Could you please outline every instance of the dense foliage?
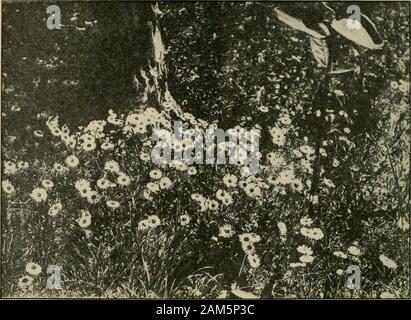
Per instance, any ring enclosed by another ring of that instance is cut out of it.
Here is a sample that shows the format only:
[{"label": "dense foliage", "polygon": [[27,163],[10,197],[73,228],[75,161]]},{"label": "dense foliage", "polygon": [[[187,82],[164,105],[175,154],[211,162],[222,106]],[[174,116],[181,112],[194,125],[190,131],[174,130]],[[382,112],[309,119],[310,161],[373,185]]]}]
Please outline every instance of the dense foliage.
[{"label": "dense foliage", "polygon": [[[64,295],[81,295],[151,297],[225,297],[252,294],[263,297],[401,297],[408,296],[409,274],[409,69],[409,3],[360,3],[376,24],[386,42],[384,49],[355,56],[349,40],[337,36],[333,53],[333,70],[356,69],[326,78],[312,55],[307,36],[282,24],[274,15],[275,2],[161,3],[154,11],[149,3],[62,2],[63,28],[49,31],[46,27],[46,6],[40,3],[3,5],[2,98],[2,264],[3,292],[10,296],[60,294],[45,288],[47,265],[61,265]],[[152,128],[171,128],[171,120],[184,119],[188,126],[258,129],[260,133],[261,168],[257,176],[243,177],[237,165],[186,165],[181,163],[157,166],[150,160]],[[361,266],[362,290],[347,290],[345,269],[351,264]],[[152,43],[157,26],[165,48],[165,59],[155,59],[158,49]],[[335,9],[344,11],[347,4],[334,2]]]}]

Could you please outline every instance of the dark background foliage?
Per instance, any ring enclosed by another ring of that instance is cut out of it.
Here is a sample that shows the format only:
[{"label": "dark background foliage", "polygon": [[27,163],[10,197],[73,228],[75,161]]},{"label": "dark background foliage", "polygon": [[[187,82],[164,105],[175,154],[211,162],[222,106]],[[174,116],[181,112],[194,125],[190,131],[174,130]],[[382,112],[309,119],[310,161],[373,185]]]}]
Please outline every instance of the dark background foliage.
[{"label": "dark background foliage", "polygon": [[[319,87],[321,74],[312,55],[306,35],[292,30],[277,20],[273,10],[277,3],[267,2],[167,2],[159,6],[164,13],[159,22],[167,51],[168,84],[173,96],[184,110],[208,121],[219,120],[219,127],[226,128],[241,125],[247,128],[257,124],[263,128],[269,127],[283,110],[293,111],[303,109],[293,120],[296,135],[316,141],[319,127],[326,133],[329,129],[324,113],[320,118],[314,115],[321,102],[333,113],[346,112],[350,120],[351,138],[356,147],[349,150],[342,148],[343,143],[332,143],[326,149],[330,157],[321,164],[337,186],[338,194],[325,195],[318,218],[326,231],[348,246],[354,240],[377,239],[371,252],[378,252],[379,247],[395,246],[390,235],[380,234],[376,236],[365,226],[374,218],[384,224],[388,216],[395,220],[401,208],[389,207],[384,210],[363,196],[362,188],[375,182],[383,169],[374,170],[376,147],[368,142],[368,135],[377,140],[385,133],[379,124],[388,121],[390,112],[384,112],[381,105],[393,108],[403,97],[383,95],[392,80],[402,79],[410,73],[408,61],[403,58],[409,55],[409,4],[397,2],[379,2],[356,3],[376,24],[386,42],[382,50],[354,57],[348,41],[339,36],[334,52],[335,70],[362,65],[362,73],[349,73],[334,78],[322,92]],[[41,154],[44,161],[54,156],[55,149],[41,146],[33,140],[33,130],[44,129],[44,119],[49,115],[57,115],[72,128],[86,124],[91,120],[106,118],[108,109],[123,112],[135,108],[143,88],[140,70],[146,70],[153,53],[150,26],[155,18],[149,3],[117,2],[57,2],[62,11],[62,30],[48,30],[46,26],[46,3],[7,3],[3,5],[2,20],[2,127],[3,137],[17,136],[21,144],[21,154],[28,160]],[[218,267],[218,271],[226,273],[228,284],[237,276],[230,274],[233,261],[223,248],[217,252],[208,250],[210,228],[204,220],[198,234],[192,234],[190,240],[193,249],[176,269],[176,278],[183,277],[186,270],[208,263]],[[276,225],[276,217],[270,212],[283,209],[272,207],[261,213],[260,225]],[[276,244],[268,243],[264,262],[269,265],[277,257]],[[212,190],[210,172],[206,172],[200,188]],[[272,151],[271,139],[262,139],[262,149]],[[332,3],[338,12],[344,12],[349,3]],[[347,160],[343,166],[333,168],[332,158]],[[250,200],[242,218],[251,220],[247,210],[252,212],[254,208]],[[114,263],[125,260],[119,251],[112,255]],[[370,277],[378,277],[379,268],[369,268]],[[268,114],[257,111],[258,103],[268,107]],[[337,141],[339,133],[329,133],[328,139]],[[186,183],[186,193],[193,192],[196,187]],[[117,229],[112,236],[118,240],[123,231]],[[379,165],[385,169],[390,165],[386,158]],[[317,249],[328,264],[327,252]],[[266,240],[271,236],[263,230],[258,230]],[[351,165],[360,167],[359,173],[352,172]],[[340,119],[339,130],[348,125]],[[335,90],[341,91],[344,96],[336,98]],[[125,238],[122,245],[127,246],[131,239]],[[261,101],[256,101],[257,92],[261,92]],[[78,231],[69,236],[79,239]],[[375,261],[378,257],[370,256],[369,261]],[[65,248],[70,255],[74,248]],[[54,243],[49,243],[51,255]],[[172,206],[158,209],[171,210]]]},{"label": "dark background foliage", "polygon": [[[63,29],[50,31],[46,27],[46,4],[32,3],[6,3],[3,7],[3,79],[6,84],[12,84],[16,90],[10,95],[3,95],[5,107],[16,94],[24,103],[26,116],[41,110],[49,110],[57,114],[73,125],[84,124],[88,120],[105,116],[107,109],[123,109],[130,105],[138,94],[132,80],[134,75],[140,76],[139,71],[146,66],[152,50],[148,22],[154,19],[149,3],[113,2],[61,2]],[[315,63],[308,49],[308,42],[303,34],[291,32],[278,21],[273,13],[274,3],[241,3],[230,2],[180,3],[163,3],[162,10],[166,13],[161,23],[168,51],[169,83],[174,96],[186,109],[206,119],[213,118],[223,120],[230,125],[236,122],[237,118],[253,115],[253,98],[257,89],[264,86],[266,94],[266,104],[286,105],[292,97],[298,96],[300,103],[305,94],[313,94],[312,86],[316,79],[311,73]],[[407,50],[400,30],[404,30],[403,19],[394,21],[383,18],[391,10],[406,15],[406,6],[400,3],[360,3],[362,12],[372,13],[371,18],[377,19],[380,30],[389,43],[382,53],[368,55],[365,62],[375,76],[364,80],[366,89],[370,91],[366,96],[369,100],[384,87],[384,80],[396,77],[397,62],[393,53],[396,49]],[[277,91],[272,77],[282,75],[287,78],[286,85]],[[341,46],[339,64],[351,59]],[[348,4],[335,2],[334,6],[342,13]],[[350,77],[343,82],[347,86],[355,86],[356,82]],[[96,21],[92,28],[84,25],[84,21]],[[301,56],[302,60],[292,62],[292,56]],[[48,68],[44,65],[50,60],[55,67]],[[70,21],[76,11],[78,20]],[[86,31],[80,31],[76,28],[86,27]]]}]

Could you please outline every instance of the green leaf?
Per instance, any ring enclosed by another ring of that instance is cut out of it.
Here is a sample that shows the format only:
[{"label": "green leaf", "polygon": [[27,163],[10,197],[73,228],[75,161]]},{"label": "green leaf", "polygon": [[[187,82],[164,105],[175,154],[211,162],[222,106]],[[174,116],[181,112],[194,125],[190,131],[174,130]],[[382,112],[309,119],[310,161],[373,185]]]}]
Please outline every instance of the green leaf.
[{"label": "green leaf", "polygon": [[319,66],[325,68],[328,66],[329,60],[329,51],[327,43],[327,42],[328,41],[311,37],[310,38],[310,43],[311,49],[316,60]]},{"label": "green leaf", "polygon": [[238,297],[242,299],[258,299],[260,298],[252,293],[248,292],[238,289],[234,289],[230,291],[234,294],[237,298]]}]

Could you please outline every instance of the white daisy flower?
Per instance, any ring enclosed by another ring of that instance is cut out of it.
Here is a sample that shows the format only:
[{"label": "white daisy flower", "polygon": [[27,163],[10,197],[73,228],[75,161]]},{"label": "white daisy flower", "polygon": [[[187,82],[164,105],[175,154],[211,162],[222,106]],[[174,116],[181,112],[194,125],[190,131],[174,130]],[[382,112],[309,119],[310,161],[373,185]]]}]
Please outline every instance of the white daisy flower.
[{"label": "white daisy flower", "polygon": [[15,163],[10,161],[4,161],[4,171],[3,171],[5,175],[13,175],[17,173],[18,171],[17,167]]},{"label": "white daisy flower", "polygon": [[147,186],[147,190],[151,193],[155,193],[159,191],[160,191],[160,187],[159,184],[151,182],[148,182],[146,188]]},{"label": "white daisy flower", "polygon": [[154,169],[156,170],[151,170],[149,174],[150,178],[156,180],[160,179],[162,176],[162,172],[158,169]]},{"label": "white daisy flower", "polygon": [[150,215],[147,219],[148,223],[151,228],[155,228],[159,226],[161,223],[161,222],[160,218],[156,215]]},{"label": "white daisy flower", "polygon": [[294,263],[290,263],[290,268],[292,268],[305,267],[306,265],[306,263],[300,262],[292,262]]},{"label": "white daisy flower", "polygon": [[46,201],[47,197],[47,190],[43,188],[35,188],[31,193],[30,195],[31,197],[34,201],[39,202]]},{"label": "white daisy flower", "polygon": [[281,114],[279,118],[278,119],[282,124],[287,125],[291,124],[291,119],[289,115],[287,114]]},{"label": "white daisy flower", "polygon": [[83,143],[82,142],[81,146],[83,150],[87,152],[92,151],[96,149],[96,144],[95,142],[87,141]]},{"label": "white daisy flower", "polygon": [[52,204],[48,211],[49,216],[51,216],[53,217],[58,215],[61,211],[63,207],[61,203],[59,202],[55,202],[57,203]]},{"label": "white daisy flower", "polygon": [[283,156],[282,155],[271,152],[267,154],[267,158],[271,166],[277,168],[282,166],[286,164],[286,162]]},{"label": "white daisy flower", "polygon": [[216,198],[221,201],[222,201],[222,200],[226,194],[226,192],[224,190],[220,189],[218,189],[216,193]]},{"label": "white daisy flower", "polygon": [[234,187],[237,185],[238,179],[235,175],[229,174],[228,174],[224,176],[223,179],[224,184],[229,188]]},{"label": "white daisy flower", "polygon": [[19,288],[24,289],[22,290],[29,288],[31,286],[32,286],[34,280],[31,276],[27,276],[27,275],[19,278],[18,283]]},{"label": "white daisy flower", "polygon": [[53,169],[58,173],[63,173],[69,170],[68,169],[68,168],[65,167],[61,164],[56,162],[55,164],[54,162]]},{"label": "white daisy flower", "polygon": [[36,263],[32,262],[31,262],[27,264],[25,270],[26,268],[26,272],[30,274],[35,276],[41,273],[42,271],[42,269],[40,265]]},{"label": "white daisy flower", "polygon": [[313,253],[312,249],[309,247],[305,245],[301,245],[297,247],[297,251],[302,254],[305,255],[309,255],[310,257]]},{"label": "white daisy flower", "polygon": [[253,253],[255,254],[251,254],[247,256],[248,261],[250,265],[250,267],[254,268],[258,268],[260,265],[261,264],[260,259],[257,254]]},{"label": "white daisy flower", "polygon": [[250,197],[255,198],[261,197],[262,194],[261,189],[257,184],[253,183],[248,183],[246,187],[244,189],[245,193]]},{"label": "white daisy flower", "polygon": [[161,189],[167,189],[171,187],[172,186],[172,182],[168,177],[164,177],[159,180],[159,185]]},{"label": "white daisy flower", "polygon": [[394,299],[398,297],[394,294],[389,292],[384,291],[386,292],[382,292],[380,295],[380,298],[383,299]]},{"label": "white daisy flower", "polygon": [[361,254],[361,250],[358,247],[354,246],[350,246],[347,250],[351,255],[355,256],[359,256]]},{"label": "white daisy flower", "polygon": [[122,174],[121,172],[117,178],[117,183],[122,186],[127,186],[129,185],[131,181],[130,177],[123,173]]},{"label": "white daisy flower", "polygon": [[117,209],[120,205],[121,204],[117,201],[112,200],[108,200],[107,202],[106,200],[106,204],[109,208],[113,209]]},{"label": "white daisy flower", "polygon": [[66,163],[69,167],[74,168],[78,166],[79,164],[79,160],[75,155],[72,155],[68,156],[65,160]]},{"label": "white daisy flower", "polygon": [[114,186],[116,185],[107,179],[105,178],[100,178],[99,180],[98,178],[96,185],[97,183],[97,187],[104,190]]},{"label": "white daisy flower", "polygon": [[218,210],[219,206],[218,202],[214,200],[208,200],[207,202],[207,206],[209,210],[215,211]]},{"label": "white daisy flower", "polygon": [[42,182],[42,186],[48,190],[52,189],[54,187],[54,183],[50,180],[43,180]]},{"label": "white daisy flower", "polygon": [[90,182],[84,179],[80,179],[75,182],[75,187],[79,192],[81,197],[82,197],[86,198],[91,191]]},{"label": "white daisy flower", "polygon": [[29,165],[29,163],[25,161],[19,161],[17,164],[17,168],[20,170],[24,170],[28,169]]},{"label": "white daisy flower", "polygon": [[191,166],[191,167],[188,168],[187,173],[189,175],[195,175],[197,174],[197,170],[196,167]]},{"label": "white daisy flower", "polygon": [[285,237],[287,233],[287,228],[285,224],[286,223],[281,222],[278,222],[277,225],[281,237]]},{"label": "white daisy flower", "polygon": [[329,188],[335,188],[335,187],[334,183],[329,179],[325,178],[323,180],[324,185]]},{"label": "white daisy flower", "polygon": [[112,160],[108,161],[107,161],[104,166],[104,170],[105,170],[118,174],[120,173],[120,169],[119,165],[116,161]]},{"label": "white daisy flower", "polygon": [[145,220],[141,220],[138,224],[138,230],[142,230],[140,231],[147,230],[149,227],[149,223],[147,219],[143,219]]},{"label": "white daisy flower", "polygon": [[253,240],[252,242],[253,237],[252,237],[251,233],[244,233],[239,235],[239,239],[241,243],[253,243]]},{"label": "white daisy flower", "polygon": [[91,218],[91,215],[89,211],[87,210],[80,210],[81,216],[82,217],[86,217]]},{"label": "white daisy flower", "polygon": [[250,242],[255,243],[257,243],[261,241],[261,237],[257,234],[255,233],[251,233],[249,234],[250,240]]},{"label": "white daisy flower", "polygon": [[322,230],[318,228],[309,228],[304,227],[300,228],[300,233],[304,236],[313,240],[319,240],[323,238],[324,236],[324,234]]},{"label": "white daisy flower", "polygon": [[149,154],[145,152],[142,152],[140,155],[140,159],[145,162],[151,161],[150,160],[151,158]]},{"label": "white daisy flower", "polygon": [[15,189],[11,182],[8,180],[3,180],[2,183],[2,187],[3,191],[7,194],[13,194],[15,191]]},{"label": "white daisy flower", "polygon": [[275,145],[282,146],[284,145],[286,140],[286,135],[285,137],[286,130],[284,130],[278,127],[274,127],[270,129],[270,133],[272,138],[272,141]]},{"label": "white daisy flower", "polygon": [[108,141],[106,141],[101,144],[101,149],[104,150],[110,150],[114,149],[115,145],[112,143]]},{"label": "white daisy flower", "polygon": [[312,263],[314,259],[314,257],[310,255],[303,255],[299,257],[299,260],[303,263]]},{"label": "white daisy flower", "polygon": [[383,264],[386,267],[390,269],[396,269],[398,267],[397,263],[383,254],[382,253],[379,257],[379,259]]},{"label": "white daisy flower", "polygon": [[225,224],[219,228],[219,236],[225,238],[229,238],[233,236],[234,234],[234,232],[231,225]]},{"label": "white daisy flower", "polygon": [[345,273],[344,272],[342,269],[338,269],[337,271],[336,269],[336,274],[340,276],[341,276]]},{"label": "white daisy flower", "polygon": [[241,245],[244,252],[245,253],[249,255],[255,253],[255,247],[253,243],[249,242],[241,242]]},{"label": "white daisy flower", "polygon": [[305,154],[308,155],[313,155],[315,152],[315,148],[314,150],[311,146],[307,145],[302,145],[304,146],[300,146],[300,151]]},{"label": "white daisy flower", "polygon": [[90,190],[86,195],[87,200],[89,203],[94,204],[98,203],[100,201],[100,197],[98,193],[97,192],[97,191]]},{"label": "white daisy flower", "polygon": [[78,223],[80,227],[85,228],[89,227],[91,224],[91,216],[82,216],[82,217],[78,219]]},{"label": "white daisy flower", "polygon": [[345,252],[340,251],[336,251],[332,253],[334,254],[333,255],[340,258],[345,259],[349,258],[348,257],[347,254],[343,253]]},{"label": "white daisy flower", "polygon": [[408,231],[409,229],[409,224],[407,220],[407,218],[403,217],[402,217],[398,220],[397,224],[399,228],[403,231]]},{"label": "white daisy flower", "polygon": [[280,172],[277,179],[278,179],[279,183],[283,184],[284,185],[291,184],[295,179],[295,174],[293,170],[292,169],[288,169]]},{"label": "white daisy flower", "polygon": [[189,224],[189,223],[191,219],[188,215],[181,215],[179,218],[180,225],[184,226]]},{"label": "white daisy flower", "polygon": [[306,216],[304,218],[303,216],[300,220],[300,224],[304,226],[308,226],[312,225],[313,221],[312,219]]},{"label": "white daisy flower", "polygon": [[153,198],[150,194],[151,193],[147,190],[144,190],[143,192],[143,196],[145,199],[150,201],[154,199]]}]

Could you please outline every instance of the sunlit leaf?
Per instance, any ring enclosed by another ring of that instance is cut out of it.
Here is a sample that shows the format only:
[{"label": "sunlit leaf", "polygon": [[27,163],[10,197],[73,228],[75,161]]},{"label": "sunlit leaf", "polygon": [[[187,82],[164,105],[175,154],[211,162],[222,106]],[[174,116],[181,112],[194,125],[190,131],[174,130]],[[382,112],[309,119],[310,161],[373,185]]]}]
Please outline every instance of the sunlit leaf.
[{"label": "sunlit leaf", "polygon": [[252,293],[248,292],[238,289],[234,289],[230,291],[234,294],[237,298],[238,297],[242,299],[258,299],[260,298]]},{"label": "sunlit leaf", "polygon": [[346,38],[350,40],[359,45],[369,49],[381,49],[383,46],[383,42],[375,26],[368,17],[362,14],[361,17],[361,21],[357,21],[356,23],[359,24],[359,28],[352,27],[352,23],[350,23],[349,19],[345,18],[338,20],[334,20],[331,25],[333,29]]},{"label": "sunlit leaf", "polygon": [[319,66],[322,67],[326,68],[328,66],[329,60],[329,51],[328,47],[327,42],[326,40],[317,39],[312,37],[310,37],[310,43],[311,49],[316,60]]},{"label": "sunlit leaf", "polygon": [[300,18],[291,16],[284,11],[279,8],[274,9],[278,17],[278,19],[292,28],[306,33],[315,38],[321,39],[325,38],[328,32],[328,30],[325,25],[321,23],[319,24],[318,25],[318,30],[314,30],[310,28],[308,28]]}]

